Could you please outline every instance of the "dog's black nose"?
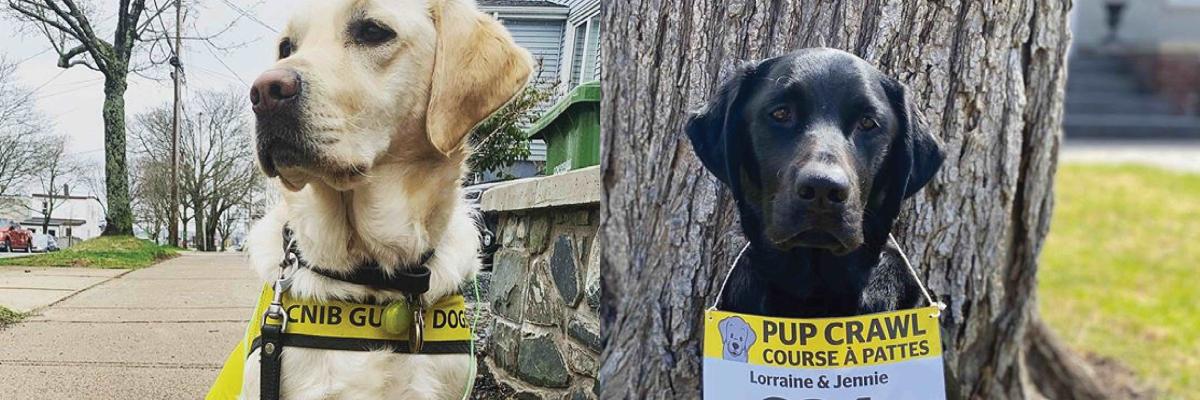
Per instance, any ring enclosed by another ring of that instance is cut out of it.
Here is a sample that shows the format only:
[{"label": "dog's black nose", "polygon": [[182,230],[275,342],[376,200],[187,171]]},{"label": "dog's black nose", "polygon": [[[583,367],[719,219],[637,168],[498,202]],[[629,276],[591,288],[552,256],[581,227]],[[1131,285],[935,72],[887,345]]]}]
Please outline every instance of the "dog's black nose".
[{"label": "dog's black nose", "polygon": [[302,92],[300,75],[291,69],[273,69],[265,72],[254,81],[249,95],[256,115],[262,115],[275,112],[292,103]]},{"label": "dog's black nose", "polygon": [[740,348],[740,345],[737,343],[735,342],[731,344],[731,347],[736,350]]},{"label": "dog's black nose", "polygon": [[815,173],[801,173],[798,178],[799,196],[801,200],[822,206],[839,205],[847,201],[850,190],[849,178],[843,173],[826,170]]}]

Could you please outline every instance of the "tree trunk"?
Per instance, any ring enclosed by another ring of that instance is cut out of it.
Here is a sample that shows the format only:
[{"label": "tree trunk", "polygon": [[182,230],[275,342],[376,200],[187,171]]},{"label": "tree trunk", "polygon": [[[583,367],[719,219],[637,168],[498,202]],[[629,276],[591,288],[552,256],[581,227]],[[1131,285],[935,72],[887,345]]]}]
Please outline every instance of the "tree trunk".
[{"label": "tree trunk", "polygon": [[133,220],[130,202],[126,157],[125,101],[123,97],[127,88],[126,72],[106,74],[104,91],[105,97],[102,110],[105,134],[105,179],[107,196],[107,220],[104,235],[133,235]]},{"label": "tree trunk", "polygon": [[219,219],[221,214],[218,210],[215,202],[209,208],[208,222],[206,224],[206,242],[205,246],[207,251],[217,251],[217,228],[219,223]]},{"label": "tree trunk", "polygon": [[195,233],[195,237],[192,243],[196,251],[206,251],[206,243],[204,226],[205,220],[205,211],[202,203],[197,202],[193,204],[194,210],[193,214]]},{"label": "tree trunk", "polygon": [[791,1],[652,0],[603,2],[603,127],[604,220],[602,225],[604,286],[603,306],[605,349],[601,370],[603,398],[696,398],[700,395],[702,311],[712,303],[729,266],[743,243],[730,195],[699,165],[681,129],[687,113],[699,107],[720,81],[719,75],[736,60],[768,58],[801,47],[826,46],[852,51],[907,84],[934,131],[946,143],[947,161],[933,183],[907,203],[894,232],[934,293],[950,306],[943,317],[946,361],[963,397],[992,399],[1097,398],[1105,396],[1083,362],[1074,362],[1037,321],[1035,305],[1037,258],[1050,222],[1052,183],[1060,140],[1070,0],[1000,2],[996,1],[801,0]]}]

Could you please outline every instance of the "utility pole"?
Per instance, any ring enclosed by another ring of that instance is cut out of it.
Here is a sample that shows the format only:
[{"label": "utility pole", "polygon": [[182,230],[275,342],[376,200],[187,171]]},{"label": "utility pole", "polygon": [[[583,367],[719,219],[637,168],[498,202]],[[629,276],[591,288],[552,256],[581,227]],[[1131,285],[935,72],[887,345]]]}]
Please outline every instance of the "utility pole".
[{"label": "utility pole", "polygon": [[182,0],[176,0],[176,24],[175,28],[176,32],[174,52],[171,62],[174,69],[172,73],[174,85],[174,107],[172,127],[170,166],[171,174],[171,193],[169,219],[168,241],[171,246],[180,246],[178,229],[179,219],[179,190],[178,161],[180,129],[181,101],[181,88],[180,83],[182,71],[182,64],[180,58],[182,46],[181,33],[182,18],[181,16]]}]

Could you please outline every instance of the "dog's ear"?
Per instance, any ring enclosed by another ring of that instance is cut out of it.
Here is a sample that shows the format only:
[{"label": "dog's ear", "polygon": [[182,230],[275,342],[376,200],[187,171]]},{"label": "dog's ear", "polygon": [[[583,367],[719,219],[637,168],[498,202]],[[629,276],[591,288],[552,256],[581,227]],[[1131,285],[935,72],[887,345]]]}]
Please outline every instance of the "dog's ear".
[{"label": "dog's ear", "polygon": [[438,150],[448,155],[462,149],[466,136],[472,129],[518,94],[528,82],[534,63],[528,51],[518,46],[504,27],[493,18],[479,11],[468,0],[433,0],[430,6],[430,12],[437,30],[437,40],[430,97],[426,118],[426,126],[429,139]]},{"label": "dog's ear", "polygon": [[903,201],[913,195],[931,181],[945,159],[940,140],[931,133],[910,94],[903,84],[889,77],[882,77],[882,82],[891,107],[899,120],[898,132],[889,147],[884,167],[876,178],[872,192],[870,207],[873,212],[869,213],[872,217],[869,223],[872,235],[877,235],[876,240],[883,240],[890,231],[893,223],[899,212]]},{"label": "dog's ear", "polygon": [[747,340],[746,347],[748,348],[752,345],[757,341],[757,334],[748,323],[743,326],[747,332]]},{"label": "dog's ear", "polygon": [[[929,129],[922,114],[904,85],[896,80],[888,78],[884,88],[891,87],[887,91],[892,107],[900,115],[901,123],[896,143],[903,145],[899,156],[908,158],[907,162],[908,166],[904,187],[903,198],[907,199],[927,185],[938,171],[945,158],[940,139],[933,135]],[[892,150],[897,150],[894,145]]]},{"label": "dog's ear", "polygon": [[721,337],[723,338],[728,336],[727,332],[731,321],[731,319],[727,319],[721,320],[718,324],[718,329]]},{"label": "dog's ear", "polygon": [[731,136],[735,134],[735,124],[739,117],[739,99],[743,85],[749,76],[753,75],[758,67],[759,62],[751,61],[742,63],[736,67],[720,85],[707,104],[700,110],[689,116],[685,126],[685,131],[699,160],[717,179],[736,190],[733,178],[737,176],[737,155],[734,150]]}]

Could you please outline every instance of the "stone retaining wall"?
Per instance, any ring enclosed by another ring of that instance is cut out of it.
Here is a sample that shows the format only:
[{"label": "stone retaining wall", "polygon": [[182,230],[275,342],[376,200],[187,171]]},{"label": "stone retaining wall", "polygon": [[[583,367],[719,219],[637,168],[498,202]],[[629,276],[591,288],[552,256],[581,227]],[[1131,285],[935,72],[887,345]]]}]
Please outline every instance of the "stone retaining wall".
[{"label": "stone retaining wall", "polygon": [[497,234],[502,246],[494,256],[488,299],[493,320],[485,350],[484,366],[500,385],[519,399],[596,399],[598,358],[601,349],[598,318],[600,288],[599,269],[599,251],[595,242],[599,221],[599,173],[596,167],[557,176],[533,179],[491,189],[484,194],[484,212],[497,212],[499,217]]}]

